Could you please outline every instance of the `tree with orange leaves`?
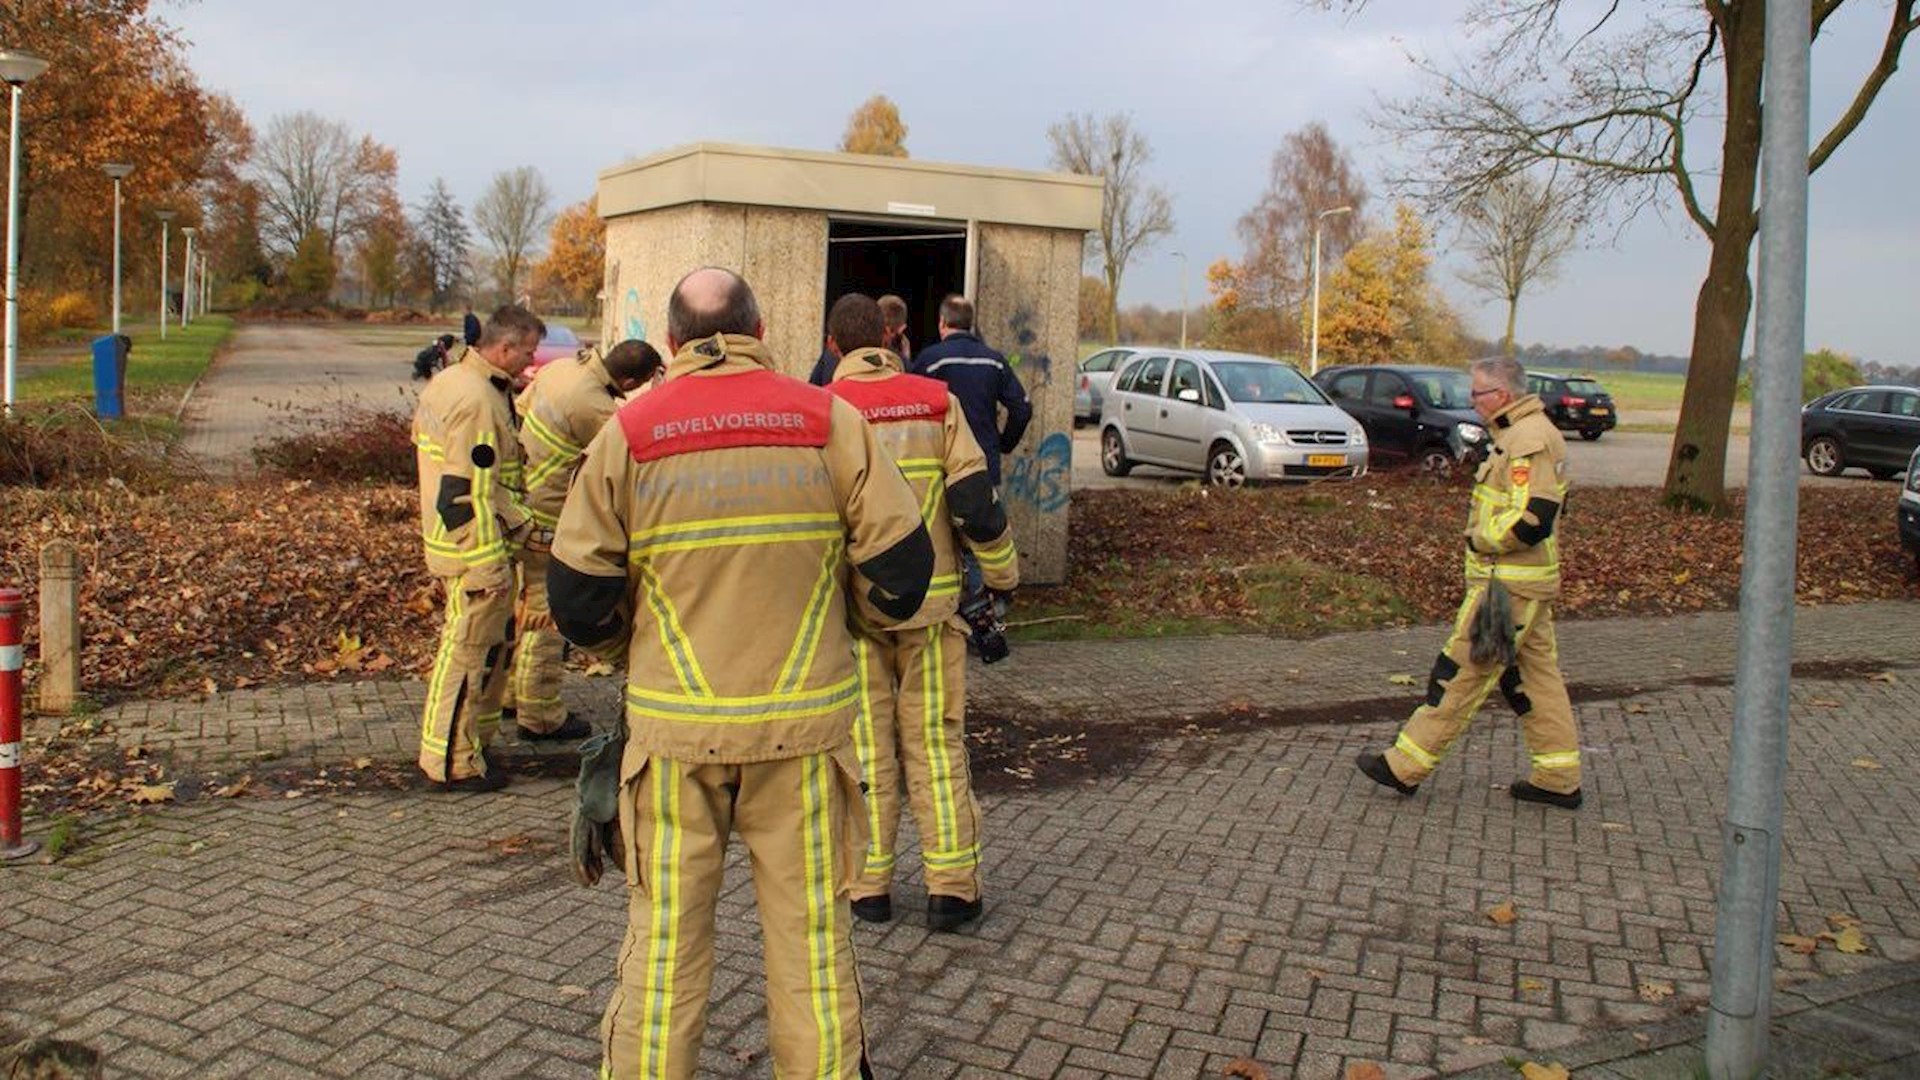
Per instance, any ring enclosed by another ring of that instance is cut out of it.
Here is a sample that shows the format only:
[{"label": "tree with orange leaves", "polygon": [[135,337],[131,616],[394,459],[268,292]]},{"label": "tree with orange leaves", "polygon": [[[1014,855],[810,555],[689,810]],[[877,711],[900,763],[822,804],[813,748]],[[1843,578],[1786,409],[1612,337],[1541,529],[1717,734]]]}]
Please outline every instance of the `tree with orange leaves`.
[{"label": "tree with orange leaves", "polygon": [[595,300],[602,287],[605,259],[605,223],[597,211],[597,195],[566,208],[555,219],[550,229],[548,253],[533,269],[538,290],[558,293],[571,305],[577,305],[590,315],[595,313]]}]

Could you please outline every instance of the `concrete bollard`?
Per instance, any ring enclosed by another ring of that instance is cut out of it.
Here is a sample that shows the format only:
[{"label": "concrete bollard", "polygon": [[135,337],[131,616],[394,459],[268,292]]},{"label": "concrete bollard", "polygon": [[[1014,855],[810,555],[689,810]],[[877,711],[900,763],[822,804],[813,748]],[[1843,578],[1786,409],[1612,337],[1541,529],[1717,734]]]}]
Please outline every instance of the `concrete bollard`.
[{"label": "concrete bollard", "polygon": [[38,711],[50,714],[70,713],[79,701],[81,667],[79,613],[79,550],[69,541],[57,540],[47,543],[41,550],[39,596],[40,621]]}]

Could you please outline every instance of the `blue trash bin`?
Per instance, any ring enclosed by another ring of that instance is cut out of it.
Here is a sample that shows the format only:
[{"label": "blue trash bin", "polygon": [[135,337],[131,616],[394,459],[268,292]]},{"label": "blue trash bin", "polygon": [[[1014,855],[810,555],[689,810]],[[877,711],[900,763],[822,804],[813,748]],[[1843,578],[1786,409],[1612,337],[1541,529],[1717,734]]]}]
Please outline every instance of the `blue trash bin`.
[{"label": "blue trash bin", "polygon": [[125,373],[132,342],[126,335],[107,335],[92,340],[93,371],[96,400],[96,415],[103,419],[118,419],[124,415],[124,393]]}]

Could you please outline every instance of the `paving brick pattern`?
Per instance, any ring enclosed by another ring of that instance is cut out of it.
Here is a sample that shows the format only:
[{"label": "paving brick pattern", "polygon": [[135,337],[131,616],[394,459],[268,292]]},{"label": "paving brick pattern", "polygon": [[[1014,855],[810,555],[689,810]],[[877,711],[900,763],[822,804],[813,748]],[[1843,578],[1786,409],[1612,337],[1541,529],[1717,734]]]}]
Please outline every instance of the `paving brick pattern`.
[{"label": "paving brick pattern", "polygon": [[[1231,1058],[1250,1055],[1281,1075],[1336,1078],[1352,1060],[1380,1061],[1395,1078],[1474,1068],[1513,1053],[1544,1058],[1610,1027],[1676,1018],[1705,1000],[1731,697],[1730,618],[1570,623],[1562,645],[1575,680],[1620,688],[1581,703],[1590,802],[1575,814],[1513,804],[1502,789],[1525,759],[1511,718],[1491,712],[1415,799],[1400,800],[1358,777],[1350,758],[1392,735],[1382,721],[1208,733],[1158,745],[1124,774],[988,797],[987,919],[970,935],[929,936],[917,874],[901,882],[894,925],[856,929],[871,1044],[882,1075],[922,1077],[1218,1077]],[[408,793],[195,802],[100,824],[89,848],[66,864],[0,869],[0,1025],[79,1038],[105,1049],[120,1076],[587,1076],[624,916],[622,889],[573,887],[560,862],[569,789],[563,780],[525,780],[490,798]],[[1781,928],[1814,933],[1833,911],[1859,916],[1873,944],[1867,956],[1781,954],[1784,979],[1845,975],[1920,960],[1920,809],[1910,797],[1920,699],[1920,607],[1886,604],[1802,613],[1802,659],[1882,660],[1891,683],[1848,671],[1795,683]],[[1105,714],[1089,738],[1128,738],[1127,716],[1181,716],[1238,699],[1335,700],[1403,693],[1387,676],[1423,672],[1440,632],[1432,628],[1294,643],[1253,639],[1024,647],[1010,663],[977,672],[983,709],[1051,707]],[[221,740],[272,754],[348,755],[392,735],[385,754],[408,758],[417,686],[392,683],[307,687],[120,708],[126,736],[189,762],[219,761]],[[750,881],[735,850],[719,915],[720,958],[703,1072],[717,1076],[770,1076]],[[570,686],[577,707],[611,718],[612,681]],[[1483,913],[1510,899],[1521,917],[1503,928]],[[1644,1001],[1646,985],[1673,986],[1671,999]]]}]

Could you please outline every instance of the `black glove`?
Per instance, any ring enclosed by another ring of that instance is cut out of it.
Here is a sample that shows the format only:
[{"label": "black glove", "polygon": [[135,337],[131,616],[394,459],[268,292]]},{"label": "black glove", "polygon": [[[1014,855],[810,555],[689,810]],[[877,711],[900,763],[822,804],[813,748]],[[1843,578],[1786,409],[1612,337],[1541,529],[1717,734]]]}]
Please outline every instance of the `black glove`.
[{"label": "black glove", "polygon": [[570,827],[571,874],[579,884],[590,887],[598,883],[609,860],[624,871],[618,820],[621,766],[626,738],[623,722],[619,728],[590,737],[580,747],[581,763],[576,785],[576,802]]}]

